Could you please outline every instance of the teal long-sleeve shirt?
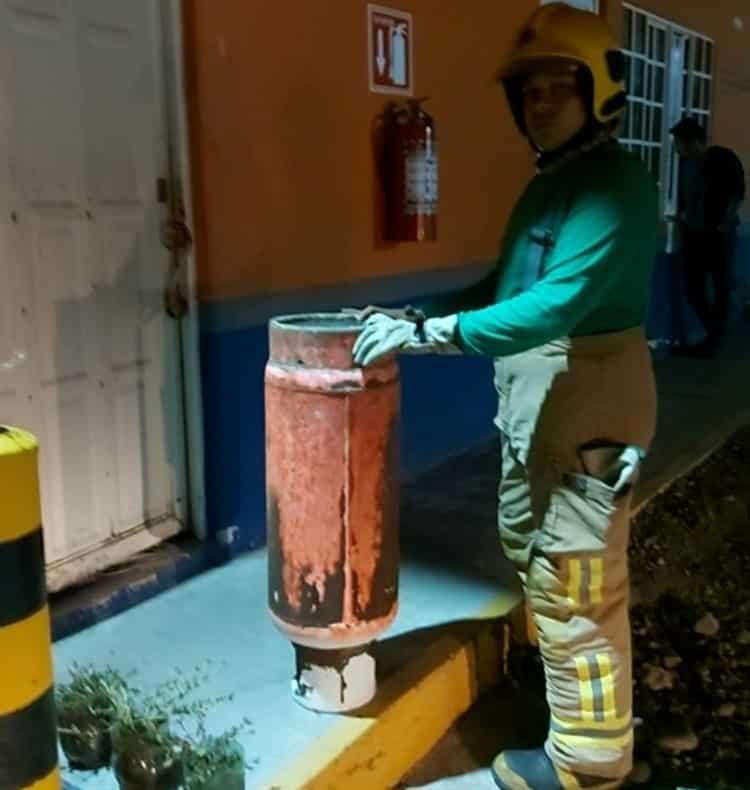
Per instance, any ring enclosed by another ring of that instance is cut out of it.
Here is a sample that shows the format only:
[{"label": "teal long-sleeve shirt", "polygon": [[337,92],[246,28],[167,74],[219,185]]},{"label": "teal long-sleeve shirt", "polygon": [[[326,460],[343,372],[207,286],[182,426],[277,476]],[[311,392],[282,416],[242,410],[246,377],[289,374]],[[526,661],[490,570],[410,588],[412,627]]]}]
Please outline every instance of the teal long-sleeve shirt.
[{"label": "teal long-sleeve shirt", "polygon": [[646,316],[651,276],[658,245],[658,196],[655,182],[639,159],[615,145],[586,152],[554,172],[538,174],[529,184],[511,215],[497,268],[472,288],[426,306],[429,315],[438,312],[458,312],[459,345],[465,352],[500,357],[524,351],[561,337],[606,333],[643,325]]}]

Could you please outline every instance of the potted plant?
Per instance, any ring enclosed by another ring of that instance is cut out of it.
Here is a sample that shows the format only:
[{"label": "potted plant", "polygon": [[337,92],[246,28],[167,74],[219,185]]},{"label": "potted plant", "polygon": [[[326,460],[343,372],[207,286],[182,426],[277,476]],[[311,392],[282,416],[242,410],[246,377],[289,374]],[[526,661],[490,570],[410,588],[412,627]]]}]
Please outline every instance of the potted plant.
[{"label": "potted plant", "polygon": [[242,732],[251,731],[251,721],[246,717],[237,725],[219,735],[214,735],[209,732],[207,725],[208,712],[214,705],[233,700],[233,694],[228,696],[194,702],[182,711],[183,715],[179,719],[185,738],[183,757],[185,790],[244,790],[246,765],[243,748],[237,738]]},{"label": "potted plant", "polygon": [[115,724],[112,731],[113,747],[113,770],[122,790],[175,790],[184,784],[186,755],[190,753],[189,725],[193,724],[201,735],[205,733],[204,722],[209,709],[226,698],[197,699],[194,694],[206,678],[198,670],[192,675],[185,675],[179,672],[171,679],[158,686],[152,694],[147,695],[131,690],[130,695],[119,698]]},{"label": "potted plant", "polygon": [[70,682],[57,685],[55,692],[59,734],[61,746],[72,770],[96,770],[110,765],[111,753],[111,729],[115,719],[118,702],[128,694],[128,684],[123,674],[109,667],[99,671],[90,666],[82,667],[74,663],[70,673]]},{"label": "potted plant", "polygon": [[112,729],[112,743],[113,751],[112,768],[121,790],[177,790],[182,786],[183,778],[182,751],[184,741],[171,732],[169,710],[159,705],[159,701],[150,699],[136,700],[131,698],[123,701],[117,712],[117,720]]},{"label": "potted plant", "polygon": [[236,738],[240,730],[239,726],[219,736],[211,736],[202,732],[197,740],[186,745],[184,756],[184,790],[245,790],[245,768],[244,751]]}]

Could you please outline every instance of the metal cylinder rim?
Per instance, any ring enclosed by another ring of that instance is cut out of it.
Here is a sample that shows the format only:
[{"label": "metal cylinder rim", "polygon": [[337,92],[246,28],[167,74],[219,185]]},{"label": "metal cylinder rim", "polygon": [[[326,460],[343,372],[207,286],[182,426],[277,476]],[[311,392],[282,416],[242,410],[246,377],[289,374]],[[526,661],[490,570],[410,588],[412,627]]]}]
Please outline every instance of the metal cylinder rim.
[{"label": "metal cylinder rim", "polygon": [[[349,334],[360,331],[364,325],[355,315],[342,313],[326,312],[317,312],[315,313],[302,313],[277,316],[270,319],[269,325],[274,331],[295,332],[309,332],[331,334]],[[312,326],[306,326],[307,322]]]}]

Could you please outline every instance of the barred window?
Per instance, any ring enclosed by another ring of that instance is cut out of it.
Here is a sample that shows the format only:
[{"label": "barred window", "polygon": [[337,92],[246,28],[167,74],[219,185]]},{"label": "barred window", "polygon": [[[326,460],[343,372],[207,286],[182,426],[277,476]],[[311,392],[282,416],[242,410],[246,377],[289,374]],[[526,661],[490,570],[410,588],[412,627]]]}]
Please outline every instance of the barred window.
[{"label": "barred window", "polygon": [[678,168],[679,164],[669,129],[685,114],[692,115],[710,132],[714,57],[714,44],[709,38],[626,3],[624,7],[624,50],[629,60],[627,112],[620,133],[621,143],[642,158],[659,183],[664,214],[672,214],[676,208]]}]

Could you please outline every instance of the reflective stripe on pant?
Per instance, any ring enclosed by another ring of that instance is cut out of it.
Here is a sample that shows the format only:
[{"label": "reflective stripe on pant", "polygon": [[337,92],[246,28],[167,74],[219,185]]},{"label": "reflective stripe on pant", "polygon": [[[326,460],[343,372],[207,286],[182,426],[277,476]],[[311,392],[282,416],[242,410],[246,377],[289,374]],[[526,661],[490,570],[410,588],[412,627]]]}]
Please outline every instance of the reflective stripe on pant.
[{"label": "reflective stripe on pant", "polygon": [[618,491],[585,471],[579,449],[593,440],[619,445],[649,446],[655,426],[656,399],[650,355],[642,331],[631,330],[610,335],[563,340],[496,362],[496,381],[499,397],[498,425],[502,444],[502,471],[499,492],[499,525],[504,551],[519,570],[538,633],[545,669],[551,724],[546,750],[558,768],[580,774],[616,779],[625,776],[632,766],[632,706],[630,630],[628,615],[629,582],[627,561],[630,491]]}]

